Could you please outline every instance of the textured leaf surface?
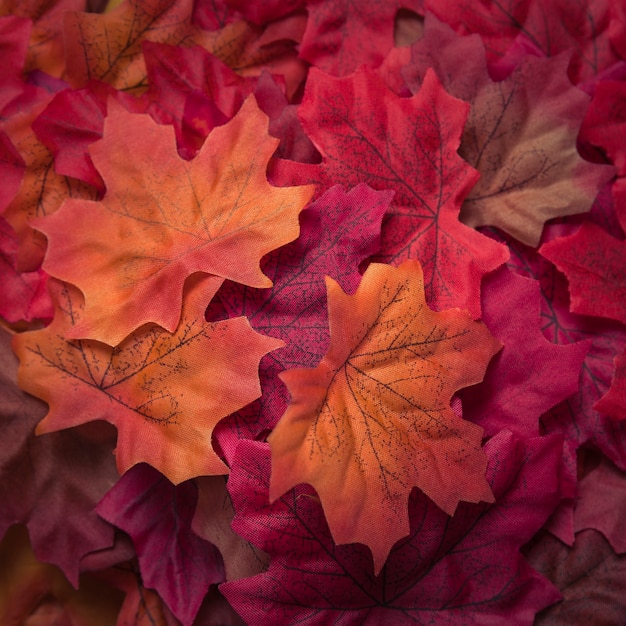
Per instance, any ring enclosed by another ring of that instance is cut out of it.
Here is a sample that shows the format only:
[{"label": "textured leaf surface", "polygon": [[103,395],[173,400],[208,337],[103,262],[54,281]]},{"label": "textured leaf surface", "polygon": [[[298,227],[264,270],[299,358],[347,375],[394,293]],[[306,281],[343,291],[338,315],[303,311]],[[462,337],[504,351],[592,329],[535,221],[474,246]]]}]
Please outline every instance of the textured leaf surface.
[{"label": "textured leaf surface", "polygon": [[[367,549],[361,545],[338,546],[333,542],[316,497],[306,488],[298,488],[269,505],[267,500],[270,457],[262,443],[244,442],[239,445],[229,484],[237,514],[233,529],[271,554],[270,569],[264,574],[219,586],[226,597],[251,626],[259,626],[267,622],[317,624],[322,619],[337,624],[487,623],[505,620],[513,624],[531,624],[535,612],[557,600],[559,595],[520,556],[518,549],[538,530],[558,500],[557,473],[561,451],[560,438],[552,437],[522,441],[503,432],[486,444],[485,451],[489,459],[487,475],[497,501],[493,504],[461,504],[451,519],[416,489],[410,499],[411,535],[394,546],[382,572],[375,577]],[[378,527],[378,533],[387,533],[387,527]]]},{"label": "textured leaf surface", "polygon": [[553,0],[546,2],[539,0],[482,0],[478,3],[468,0],[425,0],[424,7],[452,26],[456,31],[463,34],[478,33],[485,43],[489,60],[494,61],[503,56],[515,42],[521,39],[545,56],[554,56],[565,51],[573,53],[569,73],[574,83],[593,77],[618,60],[609,42],[609,29],[611,17],[610,0],[583,0],[573,3],[566,0]]},{"label": "textured leaf surface", "polygon": [[394,18],[401,7],[414,8],[417,3],[413,0],[391,0],[384,2],[370,2],[366,0],[310,0],[306,3],[308,12],[307,27],[303,37],[300,53],[301,57],[325,72],[339,76],[345,76],[364,64],[374,67],[378,66],[394,44]]},{"label": "textured leaf surface", "polygon": [[204,272],[258,287],[268,287],[272,283],[258,268],[261,256],[298,237],[298,214],[308,201],[313,190],[309,187],[283,189],[270,186],[264,170],[277,142],[267,134],[267,118],[250,97],[234,119],[224,126],[214,130],[195,159],[186,162],[177,155],[173,129],[156,125],[147,115],[133,115],[110,104],[103,139],[92,146],[89,152],[108,189],[101,202],[67,202],[55,217],[36,222],[50,240],[45,269],[52,275],[78,286],[86,297],[85,319],[71,330],[72,337],[89,337],[114,345],[143,323],[154,322],[173,333],[179,321],[183,282],[193,272]]},{"label": "textured leaf surface", "polygon": [[588,211],[602,185],[613,176],[613,168],[584,161],[577,151],[576,138],[589,102],[588,96],[571,84],[566,73],[568,57],[561,55],[553,60],[526,56],[507,79],[494,83],[488,75],[484,46],[478,36],[460,37],[447,26],[428,15],[424,35],[411,49],[411,61],[402,71],[408,85],[415,93],[429,68],[434,68],[447,92],[471,104],[469,116],[463,132],[459,154],[482,175],[465,200],[461,212],[461,221],[470,226],[494,225],[529,245],[538,246],[544,222],[553,218]]},{"label": "textured leaf surface", "polygon": [[82,311],[80,293],[70,286],[56,283],[54,296],[56,312],[53,322],[48,328],[23,334],[15,338],[15,349],[21,361],[20,386],[48,403],[51,410],[38,427],[38,433],[46,433],[99,419],[108,421],[118,428],[116,459],[120,473],[143,461],[158,469],[175,484],[195,476],[227,473],[227,468],[211,447],[211,433],[218,420],[259,397],[258,362],[263,355],[280,345],[279,341],[258,335],[243,318],[210,324],[204,321],[205,307],[222,280],[197,274],[190,282],[180,326],[173,335],[153,325],[146,326],[131,335],[115,349],[92,340],[71,341],[65,338],[72,325],[80,322]]},{"label": "textured leaf surface", "polygon": [[291,404],[268,439],[272,450],[272,471],[270,497],[273,501],[301,482],[313,485],[320,497],[335,543],[362,542],[371,548],[378,574],[393,544],[409,533],[407,499],[415,485],[451,516],[460,502],[494,501],[485,477],[486,459],[481,447],[482,428],[457,417],[450,407],[452,395],[461,388],[481,381],[490,358],[502,347],[481,323],[472,321],[467,314],[456,311],[434,312],[427,307],[423,291],[423,274],[418,262],[410,261],[397,268],[380,264],[370,264],[354,296],[346,295],[332,279],[327,280],[331,344],[328,351],[316,369],[289,369],[280,376],[291,393]]},{"label": "textured leaf surface", "polygon": [[621,420],[626,418],[626,351],[615,357],[613,378],[609,390],[594,406],[595,410]]},{"label": "textured leaf surface", "polygon": [[118,477],[112,452],[115,443],[110,432],[97,426],[50,434],[45,437],[34,437],[36,423],[44,417],[46,410],[44,404],[20,390],[17,385],[18,362],[11,352],[9,335],[3,329],[0,333],[0,436],[3,442],[0,452],[0,537],[15,523],[27,524],[35,555],[42,561],[57,565],[74,586],[78,583],[79,564],[83,556],[93,551],[106,549],[113,544],[113,528],[94,513],[95,504],[114,484]]},{"label": "textured leaf surface", "polygon": [[456,307],[468,309],[475,318],[480,316],[479,284],[482,276],[502,264],[507,258],[506,249],[459,222],[458,215],[461,202],[476,181],[477,173],[456,154],[469,107],[446,94],[433,72],[428,73],[419,92],[411,98],[400,98],[392,93],[377,74],[365,66],[344,79],[335,79],[315,69],[311,69],[300,113],[305,130],[324,158],[320,166],[279,163],[276,174],[282,181],[317,182],[319,192],[336,183],[349,187],[364,182],[376,189],[395,191],[393,205],[383,226],[380,260],[394,264],[416,257],[424,267],[427,301],[437,309]]},{"label": "textured leaf surface", "polygon": [[176,487],[154,469],[142,463],[129,470],[98,504],[96,510],[99,515],[131,536],[136,549],[144,584],[157,591],[172,611],[185,626],[191,625],[210,586],[224,580],[223,564],[218,549],[195,534],[190,527],[197,498],[197,491],[194,485],[188,482]]},{"label": "textured leaf surface", "polygon": [[273,252],[264,259],[263,268],[274,283],[272,290],[259,290],[226,282],[217,296],[230,316],[246,315],[256,331],[284,340],[285,346],[273,352],[260,363],[263,394],[260,400],[222,423],[229,431],[223,432],[219,427],[216,434],[226,455],[242,437],[254,438],[265,430],[273,429],[289,404],[289,395],[284,385],[278,381],[277,375],[286,368],[315,367],[327,351],[329,339],[325,276],[333,277],[347,292],[354,292],[362,278],[358,270],[359,264],[379,249],[381,221],[393,194],[389,192],[376,192],[363,183],[346,192],[339,186],[332,187],[300,215],[301,233],[296,241]]},{"label": "textured leaf surface", "polygon": [[492,360],[481,385],[470,387],[461,391],[464,418],[482,426],[488,434],[494,434],[504,427],[523,436],[537,436],[539,432],[539,418],[545,412],[577,392],[582,364],[591,344],[584,341],[568,345],[556,345],[547,340],[542,331],[540,286],[538,282],[512,273],[507,267],[496,270],[484,279],[482,285],[483,321],[490,331],[503,345],[503,350]]},{"label": "textured leaf surface", "polygon": [[585,223],[574,235],[555,239],[544,244],[540,249],[540,253],[554,263],[568,278],[572,311],[581,314],[613,319],[626,324],[626,243],[610,235],[601,228],[593,224]]}]

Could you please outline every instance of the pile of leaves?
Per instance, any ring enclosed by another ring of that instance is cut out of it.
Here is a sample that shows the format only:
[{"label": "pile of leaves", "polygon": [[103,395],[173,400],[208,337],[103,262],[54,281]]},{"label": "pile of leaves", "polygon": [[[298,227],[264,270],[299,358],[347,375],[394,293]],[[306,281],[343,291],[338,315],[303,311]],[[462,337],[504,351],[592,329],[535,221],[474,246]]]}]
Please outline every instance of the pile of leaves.
[{"label": "pile of leaves", "polygon": [[0,318],[0,622],[143,625],[294,624],[624,623],[626,619],[626,69],[626,10],[619,0],[389,0],[373,3],[366,0],[126,0],[102,6],[80,0],[0,0]]}]

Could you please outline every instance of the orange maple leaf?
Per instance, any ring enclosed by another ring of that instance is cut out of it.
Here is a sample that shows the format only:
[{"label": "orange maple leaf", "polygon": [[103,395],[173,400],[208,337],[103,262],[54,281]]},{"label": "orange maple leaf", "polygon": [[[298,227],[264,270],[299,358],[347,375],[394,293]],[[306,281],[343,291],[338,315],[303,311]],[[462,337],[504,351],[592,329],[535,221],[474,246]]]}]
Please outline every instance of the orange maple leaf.
[{"label": "orange maple leaf", "polygon": [[332,279],[327,278],[331,346],[316,369],[291,369],[280,375],[292,395],[291,404],[268,439],[272,450],[271,502],[299,483],[309,483],[317,490],[335,543],[361,542],[371,547],[376,574],[380,571],[393,544],[409,533],[408,498],[415,485],[451,516],[459,502],[494,501],[485,476],[487,459],[481,448],[482,428],[457,416],[449,405],[456,390],[482,381],[489,360],[502,347],[485,326],[457,308],[436,313],[426,306],[422,269],[418,261],[407,261],[397,268],[381,264],[370,264],[355,295],[346,295]]},{"label": "orange maple leaf", "polygon": [[207,323],[204,316],[207,305],[223,281],[219,277],[196,274],[188,279],[181,323],[173,335],[154,325],[147,325],[132,334],[116,348],[91,340],[66,340],[67,331],[80,322],[83,312],[81,293],[72,286],[54,280],[51,291],[55,302],[55,318],[48,328],[16,335],[13,346],[20,360],[18,381],[21,388],[48,403],[50,411],[37,427],[37,434],[52,432],[96,420],[106,420],[118,428],[116,459],[120,474],[141,461],[150,464],[176,484],[195,476],[225,474],[229,470],[211,447],[212,430],[219,420],[259,397],[258,363],[263,355],[283,345],[282,341],[255,333],[245,317]]},{"label": "orange maple leaf", "polygon": [[30,222],[33,218],[46,216],[55,212],[67,197],[96,198],[96,190],[88,184],[73,178],[57,174],[54,167],[54,156],[39,140],[31,128],[32,123],[47,104],[46,100],[28,111],[15,114],[4,123],[3,128],[9,137],[25,163],[25,172],[17,195],[3,213],[4,217],[17,233],[20,245],[17,258],[17,266],[20,271],[34,271],[41,265],[46,247],[45,237],[31,227]]},{"label": "orange maple leaf", "polygon": [[157,125],[149,116],[128,113],[111,100],[102,139],[91,146],[89,154],[108,188],[102,202],[67,201],[56,214],[36,223],[49,239],[45,268],[51,275],[78,286],[86,297],[85,319],[71,330],[71,337],[89,337],[114,345],[143,323],[154,322],[173,332],[178,324],[184,279],[195,271],[213,274],[254,287],[269,287],[273,283],[260,271],[260,259],[270,251],[296,239],[299,233],[298,215],[312,196],[313,186],[280,188],[269,185],[266,175],[267,164],[279,141],[267,134],[268,119],[251,95],[231,122],[214,129],[193,161],[185,161],[178,156],[173,127]]}]

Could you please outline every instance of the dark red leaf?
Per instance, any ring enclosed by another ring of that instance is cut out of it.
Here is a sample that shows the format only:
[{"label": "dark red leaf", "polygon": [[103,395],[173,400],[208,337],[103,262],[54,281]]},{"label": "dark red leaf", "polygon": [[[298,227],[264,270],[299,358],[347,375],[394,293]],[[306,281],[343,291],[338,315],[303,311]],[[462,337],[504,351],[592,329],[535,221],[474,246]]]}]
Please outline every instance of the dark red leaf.
[{"label": "dark red leaf", "polygon": [[319,624],[321,619],[333,624],[500,623],[529,624],[537,611],[558,599],[555,589],[533,571],[519,554],[519,547],[537,531],[558,500],[558,467],[561,449],[559,436],[522,441],[503,431],[484,447],[490,459],[488,476],[497,499],[495,504],[462,505],[452,518],[445,514],[414,489],[410,501],[411,535],[397,543],[379,577],[373,575],[371,556],[362,544],[334,546],[318,501],[312,489],[298,487],[269,506],[267,492],[270,461],[267,447],[263,443],[241,442],[238,447],[229,485],[237,515],[233,524],[235,530],[269,553],[272,559],[268,572],[219,586],[228,600],[251,626],[269,623]]}]

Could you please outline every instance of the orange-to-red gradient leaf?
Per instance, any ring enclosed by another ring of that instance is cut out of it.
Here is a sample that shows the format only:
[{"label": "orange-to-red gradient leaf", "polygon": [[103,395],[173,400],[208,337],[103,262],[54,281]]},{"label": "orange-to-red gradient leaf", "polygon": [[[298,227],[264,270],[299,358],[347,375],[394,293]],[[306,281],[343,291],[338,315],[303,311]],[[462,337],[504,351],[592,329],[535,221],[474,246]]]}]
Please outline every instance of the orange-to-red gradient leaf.
[{"label": "orange-to-red gradient leaf", "polygon": [[481,448],[482,428],[457,416],[449,405],[456,390],[481,382],[490,359],[502,347],[481,322],[472,321],[468,313],[455,309],[435,313],[425,304],[423,271],[418,261],[407,261],[397,268],[382,264],[370,264],[355,295],[346,295],[332,279],[327,278],[331,347],[316,369],[289,369],[281,375],[292,396],[290,406],[268,439],[273,454],[269,498],[273,501],[299,483],[309,483],[317,490],[335,543],[361,542],[371,547],[375,571],[379,572],[393,544],[409,533],[408,500],[412,487],[418,487],[450,516],[460,502],[494,501],[485,474],[487,459]]},{"label": "orange-to-red gradient leaf", "polygon": [[181,323],[173,335],[154,325],[146,325],[134,333],[116,348],[91,340],[66,340],[67,331],[80,321],[83,314],[81,293],[70,285],[52,281],[52,293],[56,309],[55,318],[48,328],[16,335],[13,347],[20,360],[18,381],[21,388],[48,403],[50,411],[37,427],[38,434],[52,432],[96,420],[106,420],[118,428],[116,459],[120,474],[141,461],[150,464],[176,484],[195,476],[225,474],[229,470],[213,450],[211,442],[212,430],[219,420],[259,397],[258,363],[263,355],[282,345],[282,341],[257,334],[243,317],[208,324],[204,317],[207,304],[222,283],[219,277],[195,274],[187,283]]},{"label": "orange-to-red gradient leaf", "polygon": [[195,158],[187,162],[178,156],[173,127],[156,125],[148,115],[130,114],[110,100],[103,139],[93,144],[89,152],[108,189],[102,201],[67,201],[53,217],[35,222],[50,240],[45,268],[51,275],[80,287],[86,299],[85,318],[70,330],[70,337],[96,339],[116,346],[125,336],[143,324],[153,322],[172,332],[178,326],[183,284],[188,275],[201,271],[255,287],[269,287],[273,283],[260,271],[260,260],[265,254],[297,238],[299,231],[298,215],[312,195],[312,186],[280,188],[269,185],[266,175],[267,164],[279,141],[267,134],[268,119],[251,95],[231,122],[214,129]]}]

